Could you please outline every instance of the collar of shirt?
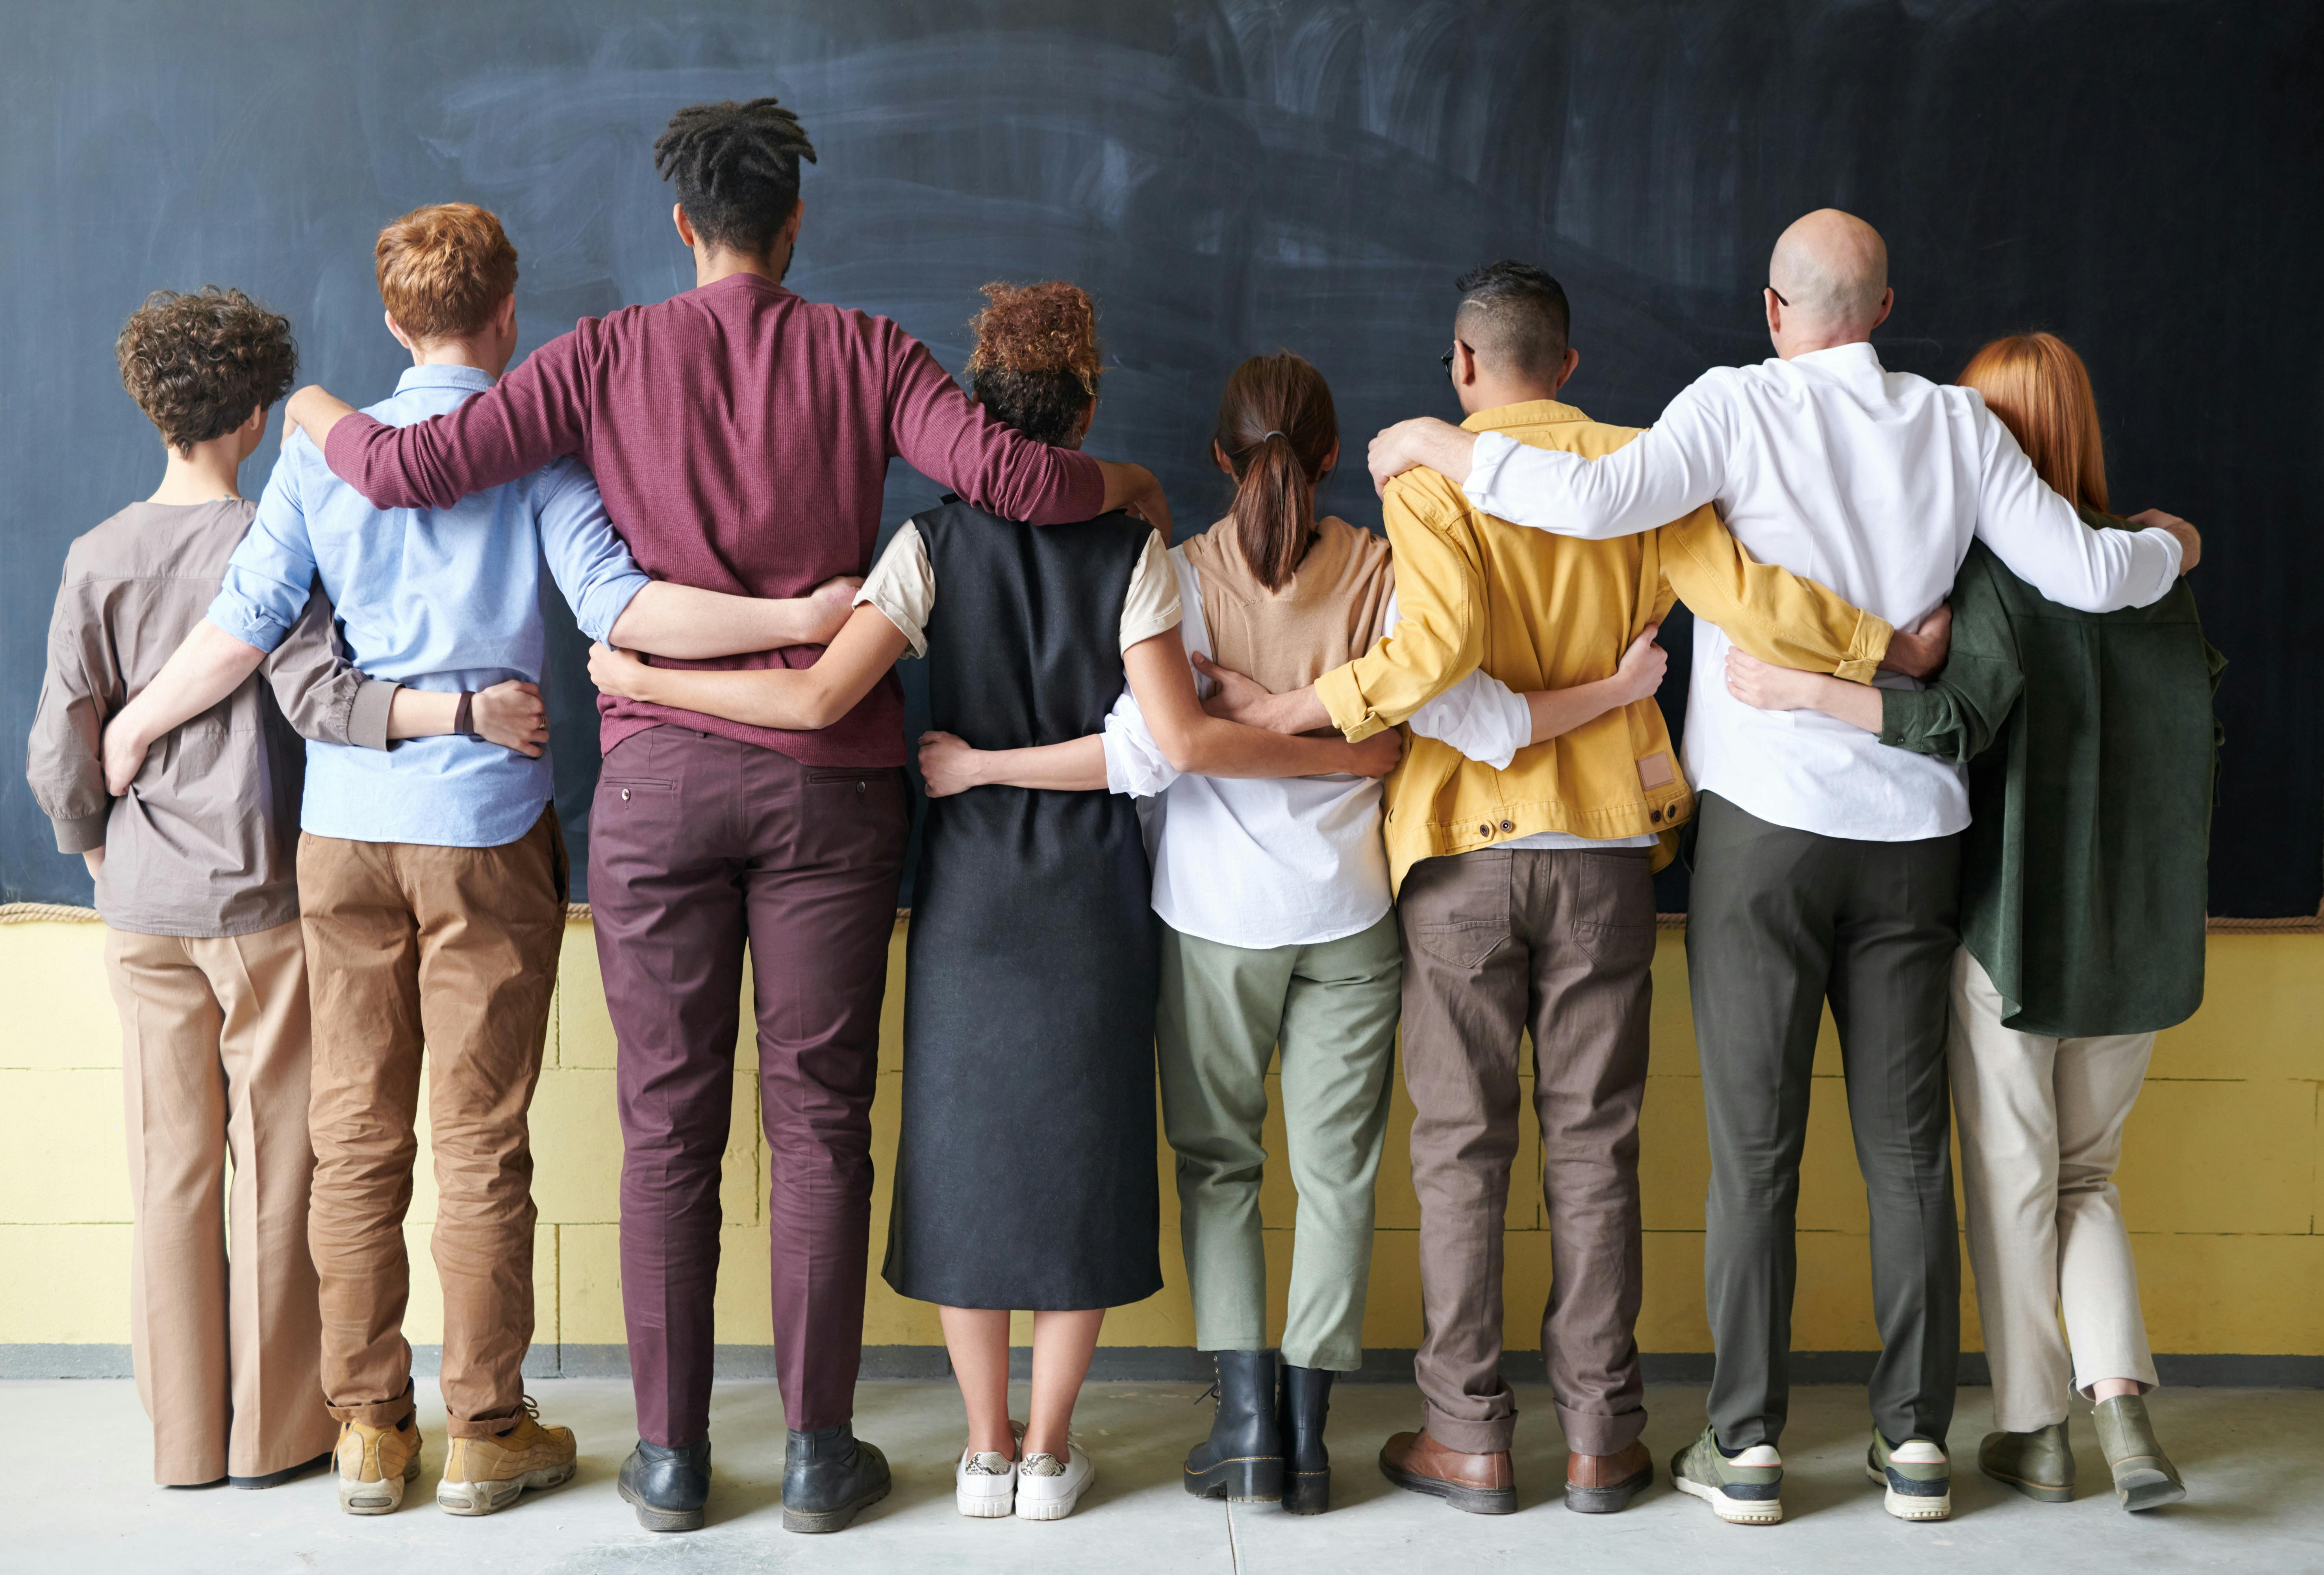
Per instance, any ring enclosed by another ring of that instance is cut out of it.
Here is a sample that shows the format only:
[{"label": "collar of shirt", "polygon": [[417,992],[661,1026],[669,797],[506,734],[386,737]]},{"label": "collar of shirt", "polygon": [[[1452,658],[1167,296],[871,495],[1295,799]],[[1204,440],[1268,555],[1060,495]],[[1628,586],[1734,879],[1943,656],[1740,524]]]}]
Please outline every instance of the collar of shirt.
[{"label": "collar of shirt", "polygon": [[1854,342],[1805,353],[1788,358],[1791,365],[1844,382],[1868,375],[1876,379],[1885,376],[1885,370],[1873,345],[1868,342]]},{"label": "collar of shirt", "polygon": [[1498,431],[1555,422],[1586,422],[1590,419],[1579,409],[1552,399],[1528,401],[1481,410],[1469,414],[1461,425],[1471,432]]},{"label": "collar of shirt", "polygon": [[399,379],[395,391],[399,395],[420,388],[453,388],[479,391],[491,388],[495,381],[493,375],[477,367],[451,364],[414,364],[405,370]]}]

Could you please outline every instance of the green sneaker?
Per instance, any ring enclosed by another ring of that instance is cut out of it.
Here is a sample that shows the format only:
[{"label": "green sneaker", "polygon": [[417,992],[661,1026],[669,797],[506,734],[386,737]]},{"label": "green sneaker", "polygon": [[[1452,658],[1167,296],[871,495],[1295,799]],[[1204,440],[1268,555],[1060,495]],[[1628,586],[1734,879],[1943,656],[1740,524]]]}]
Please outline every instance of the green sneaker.
[{"label": "green sneaker", "polygon": [[2116,1497],[2126,1509],[2135,1513],[2182,1500],[2186,1491],[2177,1470],[2157,1443],[2142,1397],[2134,1395],[2111,1398],[2098,1405],[2094,1415],[2101,1449],[2110,1469]]},{"label": "green sneaker", "polygon": [[1942,1446],[1927,1439],[1914,1438],[1891,1447],[1876,1426],[1866,1460],[1867,1476],[1886,1488],[1884,1506],[1894,1517],[1914,1522],[1941,1521],[1950,1517],[1950,1463]]},{"label": "green sneaker", "polygon": [[1754,1445],[1729,1458],[1719,1448],[1713,1429],[1708,1425],[1694,1441],[1672,1458],[1672,1482],[1679,1491],[1706,1501],[1722,1520],[1738,1524],[1774,1524],[1783,1518],[1780,1495],[1783,1469],[1780,1455],[1773,1445]]},{"label": "green sneaker", "polygon": [[2061,1422],[2030,1432],[1997,1432],[1985,1436],[1979,1450],[1979,1469],[1987,1477],[2039,1502],[2070,1503],[2075,1481],[2075,1466],[2065,1423]]}]

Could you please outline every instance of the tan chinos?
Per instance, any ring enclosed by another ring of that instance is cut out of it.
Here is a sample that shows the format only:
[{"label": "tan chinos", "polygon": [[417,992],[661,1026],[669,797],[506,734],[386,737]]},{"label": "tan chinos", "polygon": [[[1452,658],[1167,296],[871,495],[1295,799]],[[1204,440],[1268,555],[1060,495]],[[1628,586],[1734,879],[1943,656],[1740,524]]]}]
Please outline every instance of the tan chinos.
[{"label": "tan chinos", "polygon": [[133,1211],[132,1353],[140,1397],[153,1424],[155,1482],[180,1487],[275,1473],[327,1451],[335,1432],[319,1386],[317,1283],[306,1240],[308,1190],[313,1162],[308,1134],[309,1023],[307,975],[299,925],[292,923],[227,938],[190,938],[109,931],[106,964],[123,1026],[123,1068]]},{"label": "tan chinos", "polygon": [[1960,1143],[1968,1244],[1992,1383],[1996,1425],[2008,1432],[2032,1432],[2066,1419],[2068,1384],[2086,1395],[2102,1378],[2132,1378],[2149,1390],[2158,1382],[2142,1315],[2135,1263],[2113,1174],[2119,1160],[2124,1126],[2140,1091],[2155,1037],[2153,1034],[2058,1039],[2005,1027],[2003,1001],[1974,957],[1964,947],[1956,954],[1948,1064]]},{"label": "tan chinos", "polygon": [[428,1058],[430,1129],[439,1200],[432,1248],[445,1301],[440,1386],[453,1437],[487,1437],[504,1428],[522,1405],[521,1365],[532,1335],[534,1226],[528,1110],[539,1075],[563,930],[566,857],[552,808],[521,840],[496,847],[466,848],[301,836],[298,869],[316,1015],[311,1128],[317,1159],[309,1230],[323,1317],[322,1384],[335,1417],[390,1426],[410,1410],[410,1350],[401,1332],[410,1279],[402,1227],[411,1197],[423,1045]]}]

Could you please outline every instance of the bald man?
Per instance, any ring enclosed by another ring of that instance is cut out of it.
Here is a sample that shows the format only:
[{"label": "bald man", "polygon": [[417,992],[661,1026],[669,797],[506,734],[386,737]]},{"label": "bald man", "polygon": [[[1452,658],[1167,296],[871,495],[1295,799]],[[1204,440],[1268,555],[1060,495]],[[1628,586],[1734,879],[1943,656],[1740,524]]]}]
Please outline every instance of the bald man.
[{"label": "bald man", "polygon": [[[1869,1204],[1875,1312],[1884,1344],[1869,1387],[1874,1432],[1866,1463],[1892,1515],[1940,1521],[1950,1513],[1945,1434],[1952,1414],[1958,1350],[1959,1277],[1944,1055],[1947,974],[1957,942],[1958,840],[1969,817],[1965,773],[1950,762],[1881,747],[1875,736],[1808,712],[1756,711],[1729,695],[1722,677],[1729,639],[1698,623],[1683,762],[1699,794],[1686,946],[1713,1167],[1707,1210],[1706,1288],[1717,1357],[1709,1428],[1672,1462],[1675,1484],[1735,1523],[1781,1518],[1779,1440],[1787,1412],[1797,1181],[1821,1003],[1829,999],[1840,1034],[1851,1123]],[[1974,538],[2053,601],[2092,612],[2151,603],[2168,591],[2200,548],[2193,529],[2165,515],[2144,531],[2092,531],[2039,478],[2014,439],[1973,391],[1884,370],[1868,339],[1894,305],[1881,236],[1860,218],[1826,208],[1794,223],[1774,248],[1764,306],[1776,359],[1709,372],[1673,401],[1648,434],[1596,461],[1430,421],[1402,422],[1375,438],[1369,460],[1377,479],[1421,465],[1443,472],[1487,515],[1564,535],[1600,539],[1649,530],[1710,502],[1752,556],[1814,578],[1901,630],[1939,609]]]}]

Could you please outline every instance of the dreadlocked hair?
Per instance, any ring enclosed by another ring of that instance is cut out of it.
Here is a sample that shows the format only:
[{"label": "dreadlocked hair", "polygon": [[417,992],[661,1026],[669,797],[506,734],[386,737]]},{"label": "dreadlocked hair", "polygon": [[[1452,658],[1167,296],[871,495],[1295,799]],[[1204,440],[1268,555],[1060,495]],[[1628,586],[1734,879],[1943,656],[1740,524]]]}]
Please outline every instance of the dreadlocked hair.
[{"label": "dreadlocked hair", "polygon": [[982,288],[989,305],[970,320],[977,342],[967,366],[973,393],[997,419],[1036,441],[1059,446],[1072,439],[1076,424],[1096,397],[1102,364],[1093,304],[1084,291],[1068,282],[1053,281],[1019,287],[995,281]]},{"label": "dreadlocked hair", "polygon": [[674,184],[678,199],[696,235],[706,244],[761,258],[768,254],[799,201],[799,159],[816,161],[816,156],[795,114],[770,97],[691,106],[678,111],[654,145],[656,170]]},{"label": "dreadlocked hair", "polygon": [[1249,567],[1268,590],[1278,589],[1291,578],[1306,552],[1314,530],[1314,491],[1338,445],[1335,408],[1326,382],[1311,363],[1291,351],[1247,359],[1231,374],[1219,408],[1213,441],[1238,483],[1231,510],[1238,545]]}]

